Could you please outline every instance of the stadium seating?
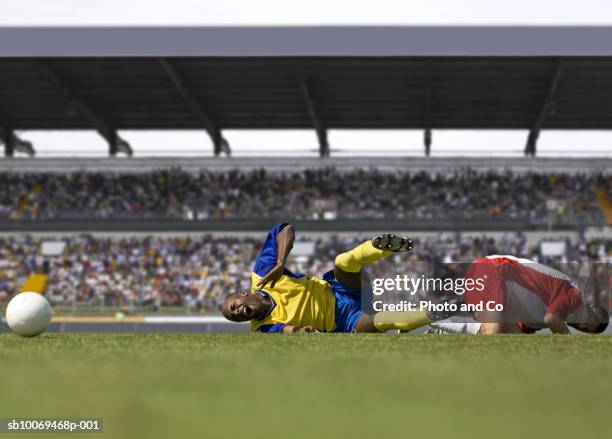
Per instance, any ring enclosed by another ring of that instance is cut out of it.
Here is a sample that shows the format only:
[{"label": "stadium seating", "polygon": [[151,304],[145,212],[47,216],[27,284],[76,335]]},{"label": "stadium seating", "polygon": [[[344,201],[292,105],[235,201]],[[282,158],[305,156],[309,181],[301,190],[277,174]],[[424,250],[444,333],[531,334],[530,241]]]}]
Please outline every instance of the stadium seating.
[{"label": "stadium seating", "polygon": [[[449,172],[428,172],[382,171],[373,169],[339,170],[322,168],[301,170],[291,173],[259,170],[188,173],[177,169],[136,174],[90,173],[72,173],[0,174],[0,220],[9,221],[75,219],[181,219],[274,218],[301,219],[387,219],[408,220],[461,219],[465,220],[482,219],[502,220],[523,219],[532,222],[555,222],[589,224],[602,224],[605,220],[597,188],[610,188],[610,175],[549,173],[477,172],[466,169]],[[603,189],[604,197],[610,198],[610,190]]]},{"label": "stadium seating", "polygon": [[[234,238],[200,235],[170,237],[166,236],[114,237],[107,238],[86,236],[66,238],[67,249],[63,256],[51,259],[46,295],[54,305],[72,306],[77,304],[93,307],[116,307],[137,308],[155,312],[166,307],[183,307],[193,311],[206,312],[216,311],[224,296],[229,292],[250,288],[250,270],[261,244],[261,236]],[[541,255],[538,244],[529,248],[523,235],[508,233],[498,240],[484,237],[479,238],[445,239],[437,237],[417,240],[415,251],[411,257],[394,261],[398,270],[406,269],[412,263],[431,259],[469,261],[484,255],[500,253],[529,257],[550,264],[556,262]],[[29,277],[45,261],[36,252],[42,239],[22,235],[0,238],[0,302],[5,301],[20,290]],[[315,240],[313,255],[299,254],[290,260],[290,269],[310,275],[321,275],[331,268],[336,253],[353,246],[365,238],[357,236],[342,238],[330,235]],[[612,240],[582,241],[569,249],[560,261],[591,261],[610,262],[612,258]]]}]

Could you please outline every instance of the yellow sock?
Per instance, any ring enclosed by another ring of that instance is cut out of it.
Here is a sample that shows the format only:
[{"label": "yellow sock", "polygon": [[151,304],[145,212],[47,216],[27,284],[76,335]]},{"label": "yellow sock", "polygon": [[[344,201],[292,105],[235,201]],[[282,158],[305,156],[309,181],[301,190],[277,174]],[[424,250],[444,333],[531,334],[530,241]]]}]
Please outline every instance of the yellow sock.
[{"label": "yellow sock", "polygon": [[388,251],[380,250],[374,247],[371,241],[367,241],[352,249],[339,255],[335,258],[335,265],[342,270],[346,272],[357,273],[361,270],[362,266],[374,263],[376,261],[393,253]]},{"label": "yellow sock", "polygon": [[401,312],[385,311],[383,312],[379,312],[374,315],[374,324],[377,329],[382,332],[392,329],[398,329],[404,331],[409,331],[428,324],[431,323],[426,311],[411,311]]}]

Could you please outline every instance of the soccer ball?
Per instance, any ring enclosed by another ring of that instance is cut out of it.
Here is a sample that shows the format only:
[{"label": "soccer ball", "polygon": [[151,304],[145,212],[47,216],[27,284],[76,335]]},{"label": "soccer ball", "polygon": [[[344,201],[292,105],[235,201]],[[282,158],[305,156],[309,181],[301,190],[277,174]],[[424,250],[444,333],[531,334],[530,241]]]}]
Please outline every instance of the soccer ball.
[{"label": "soccer ball", "polygon": [[9,303],[6,310],[6,321],[11,330],[22,336],[30,337],[35,336],[45,331],[50,323],[52,314],[51,308],[47,300],[40,294],[32,292],[24,292],[15,296]]}]

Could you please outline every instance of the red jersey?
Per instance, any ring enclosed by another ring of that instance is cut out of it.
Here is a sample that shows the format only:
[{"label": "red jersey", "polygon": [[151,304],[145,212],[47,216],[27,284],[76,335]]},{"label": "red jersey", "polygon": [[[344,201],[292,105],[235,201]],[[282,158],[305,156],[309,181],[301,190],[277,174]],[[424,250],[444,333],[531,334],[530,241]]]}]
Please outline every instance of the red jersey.
[{"label": "red jersey", "polygon": [[548,312],[564,319],[584,303],[581,292],[571,278],[557,270],[530,260],[507,255],[491,255],[477,260],[468,270],[465,277],[474,279],[484,278],[484,291],[469,291],[464,294],[466,303],[473,304],[490,301],[504,306],[503,321],[521,323],[519,327],[523,332],[544,327],[544,317]]}]

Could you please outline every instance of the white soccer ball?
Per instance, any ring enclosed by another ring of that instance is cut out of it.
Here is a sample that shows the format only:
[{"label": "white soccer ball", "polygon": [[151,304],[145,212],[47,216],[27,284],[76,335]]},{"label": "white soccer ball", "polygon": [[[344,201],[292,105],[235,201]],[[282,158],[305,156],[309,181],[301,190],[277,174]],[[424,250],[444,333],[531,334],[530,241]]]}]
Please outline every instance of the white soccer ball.
[{"label": "white soccer ball", "polygon": [[9,303],[6,310],[6,321],[11,330],[20,335],[30,337],[35,336],[45,331],[51,322],[52,312],[51,307],[47,300],[40,294],[32,292],[23,292],[15,296]]}]

